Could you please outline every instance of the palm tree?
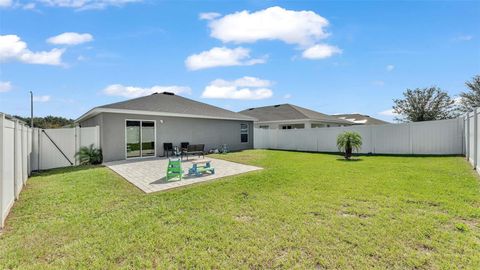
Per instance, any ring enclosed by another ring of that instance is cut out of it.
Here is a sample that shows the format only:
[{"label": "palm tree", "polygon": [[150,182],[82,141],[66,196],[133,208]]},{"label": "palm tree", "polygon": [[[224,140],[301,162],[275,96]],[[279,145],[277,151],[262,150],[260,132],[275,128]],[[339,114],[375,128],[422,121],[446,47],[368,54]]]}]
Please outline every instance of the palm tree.
[{"label": "palm tree", "polygon": [[79,161],[81,165],[85,165],[92,164],[94,165],[102,163],[103,157],[101,149],[95,148],[93,144],[92,144],[88,147],[81,147],[79,151],[74,155],[79,158]]},{"label": "palm tree", "polygon": [[362,139],[359,133],[355,132],[348,132],[348,131],[342,133],[338,135],[337,140],[337,146],[340,151],[344,152],[344,155],[345,159],[349,160],[351,158],[353,150],[354,149],[358,151],[361,148],[362,144]]}]

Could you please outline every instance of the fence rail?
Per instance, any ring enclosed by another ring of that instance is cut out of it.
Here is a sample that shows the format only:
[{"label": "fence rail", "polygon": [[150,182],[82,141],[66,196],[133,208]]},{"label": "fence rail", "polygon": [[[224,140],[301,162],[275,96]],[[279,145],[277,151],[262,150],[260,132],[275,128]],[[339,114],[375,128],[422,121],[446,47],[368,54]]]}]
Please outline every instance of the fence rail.
[{"label": "fence rail", "polygon": [[93,143],[95,147],[100,147],[99,132],[99,127],[50,129],[31,129],[20,121],[15,119],[7,118],[5,114],[0,113],[0,228],[3,228],[5,220],[10,210],[14,203],[19,197],[20,193],[27,181],[28,177],[32,171],[42,170],[73,165],[78,165],[78,161],[75,157],[75,153],[83,146],[88,146]]},{"label": "fence rail", "polygon": [[254,129],[254,148],[260,148],[290,150],[320,152],[338,152],[336,141],[338,135],[343,132],[348,131],[357,131],[362,137],[363,145],[359,152],[364,153],[389,154],[424,154],[445,155],[464,154],[464,122],[462,118],[457,119],[397,124],[375,125],[302,129],[293,129],[289,130],[275,129]]}]

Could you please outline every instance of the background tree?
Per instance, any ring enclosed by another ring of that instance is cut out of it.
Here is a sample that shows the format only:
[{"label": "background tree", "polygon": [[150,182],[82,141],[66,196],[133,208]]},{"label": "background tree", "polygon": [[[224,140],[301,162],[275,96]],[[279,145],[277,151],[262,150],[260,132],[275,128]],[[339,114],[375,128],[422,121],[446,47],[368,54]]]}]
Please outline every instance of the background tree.
[{"label": "background tree", "polygon": [[403,99],[394,99],[393,111],[400,116],[395,119],[404,122],[413,122],[448,119],[455,118],[457,115],[456,109],[454,105],[454,101],[447,93],[436,87],[430,87],[428,88],[417,88],[413,90],[408,89],[403,93],[404,97]]},{"label": "background tree", "polygon": [[480,75],[477,75],[472,78],[472,80],[465,83],[468,89],[468,92],[464,92],[460,93],[459,110],[462,112],[468,112],[472,111],[475,107],[480,107]]},{"label": "background tree", "polygon": [[[38,128],[54,128],[69,127],[73,127],[74,123],[74,119],[68,119],[63,117],[51,116],[47,116],[45,117],[35,117],[33,118],[34,126]],[[23,121],[28,125],[30,125],[30,117],[25,117],[17,116],[15,115],[14,117]]]}]

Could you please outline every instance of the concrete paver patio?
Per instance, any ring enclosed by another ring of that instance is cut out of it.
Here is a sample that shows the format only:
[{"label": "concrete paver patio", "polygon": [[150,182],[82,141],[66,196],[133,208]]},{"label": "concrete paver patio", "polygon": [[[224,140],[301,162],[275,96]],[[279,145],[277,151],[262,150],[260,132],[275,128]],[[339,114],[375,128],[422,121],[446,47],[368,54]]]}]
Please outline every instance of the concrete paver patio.
[{"label": "concrete paver patio", "polygon": [[211,158],[207,156],[205,159],[211,160],[211,166],[215,168],[215,174],[206,174],[200,177],[192,176],[188,176],[188,169],[192,167],[192,161],[199,159],[191,158],[182,162],[182,167],[185,174],[182,180],[171,179],[168,183],[165,179],[168,160],[167,158],[155,158],[128,160],[109,162],[103,164],[113,170],[146,193],[161,191],[215,179],[222,177],[229,176],[262,169],[263,168],[236,163],[218,159]]}]

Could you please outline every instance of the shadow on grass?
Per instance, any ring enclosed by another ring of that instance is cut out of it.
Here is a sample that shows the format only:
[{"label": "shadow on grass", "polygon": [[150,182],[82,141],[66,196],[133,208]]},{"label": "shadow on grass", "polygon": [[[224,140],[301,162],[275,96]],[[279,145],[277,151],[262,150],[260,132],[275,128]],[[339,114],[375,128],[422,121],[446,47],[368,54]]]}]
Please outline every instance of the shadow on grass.
[{"label": "shadow on grass", "polygon": [[[360,157],[380,157],[384,156],[389,157],[410,157],[414,158],[416,157],[420,158],[427,157],[464,157],[464,155],[460,154],[393,154],[371,153],[354,153],[353,156]],[[263,149],[266,150],[284,152],[295,152],[302,153],[321,154],[332,155],[343,156],[343,152],[339,152],[307,151],[291,150],[275,149]]]},{"label": "shadow on grass", "polygon": [[335,160],[342,162],[356,162],[363,161],[363,159],[359,158],[354,158],[348,159],[342,158],[338,158]]},{"label": "shadow on grass", "polygon": [[74,166],[59,168],[50,169],[46,170],[32,172],[31,176],[33,177],[38,176],[48,176],[52,175],[68,173],[86,170],[104,167],[103,165],[80,165],[78,166]]}]

